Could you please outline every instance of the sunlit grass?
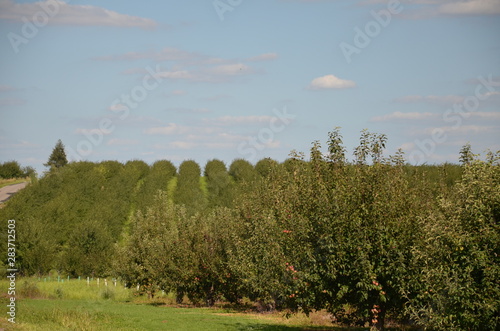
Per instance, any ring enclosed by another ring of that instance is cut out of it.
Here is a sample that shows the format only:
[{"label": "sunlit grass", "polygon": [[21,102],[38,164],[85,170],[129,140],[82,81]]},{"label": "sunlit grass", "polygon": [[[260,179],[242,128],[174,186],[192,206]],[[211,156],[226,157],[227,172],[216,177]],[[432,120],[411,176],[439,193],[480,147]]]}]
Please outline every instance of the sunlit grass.
[{"label": "sunlit grass", "polygon": [[[260,314],[225,308],[181,308],[175,304],[175,298],[173,294],[159,292],[153,300],[134,295],[134,289],[128,289],[118,282],[116,286],[109,279],[107,288],[103,279],[99,279],[99,286],[95,277],[88,285],[86,279],[70,279],[45,276],[38,278],[17,278],[16,283],[16,325],[9,323],[6,317],[6,305],[9,299],[6,295],[0,296],[0,303],[3,307],[0,316],[0,327],[9,330],[164,330],[285,330],[293,331],[322,329],[320,330],[339,330],[325,325],[331,325],[325,313],[318,313],[310,317],[300,314],[289,319],[285,318],[283,313]],[[7,279],[1,279],[0,284],[1,293],[6,293],[9,286]]]},{"label": "sunlit grass", "polygon": [[[92,279],[88,285],[87,279],[80,279],[56,278],[47,276],[38,278],[23,278],[17,279],[16,286],[16,295],[20,298],[40,299],[38,298],[59,299],[82,300],[101,300],[112,299],[119,302],[131,301],[133,294],[130,289],[126,289],[121,283],[117,282],[116,287],[110,278],[108,281],[108,286],[105,286],[105,280],[100,278],[98,286],[97,279]],[[2,279],[0,282],[0,287],[3,293],[7,293],[8,281]]]}]

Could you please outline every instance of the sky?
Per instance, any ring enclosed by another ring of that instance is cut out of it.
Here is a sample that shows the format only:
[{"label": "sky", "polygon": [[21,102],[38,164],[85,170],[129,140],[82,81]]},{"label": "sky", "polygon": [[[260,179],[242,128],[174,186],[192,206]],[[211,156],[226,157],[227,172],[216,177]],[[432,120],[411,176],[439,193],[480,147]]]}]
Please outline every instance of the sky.
[{"label": "sky", "polygon": [[177,165],[190,158],[202,166],[214,157],[230,164],[234,159],[243,158],[253,163],[267,156],[282,162],[294,150],[308,154],[313,141],[320,141],[326,154],[328,133],[340,126],[349,159],[358,144],[361,130],[388,135],[386,155],[393,155],[400,147],[411,164],[458,162],[460,147],[469,142],[474,153],[500,150],[500,0],[352,0],[176,0],[121,1],[117,0],[46,0],[40,1],[0,0],[0,163],[15,159],[24,166],[33,166],[40,174],[58,138],[64,143],[69,160],[117,160],[122,162],[138,159],[151,163],[165,158]]}]

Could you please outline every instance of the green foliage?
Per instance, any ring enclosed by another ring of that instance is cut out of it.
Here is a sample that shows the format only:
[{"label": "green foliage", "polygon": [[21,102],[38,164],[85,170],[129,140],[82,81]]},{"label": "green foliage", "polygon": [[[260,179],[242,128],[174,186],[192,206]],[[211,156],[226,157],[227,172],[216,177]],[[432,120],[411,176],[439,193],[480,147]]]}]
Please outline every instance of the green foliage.
[{"label": "green foliage", "polygon": [[44,222],[39,218],[29,217],[17,226],[18,230],[17,265],[26,274],[46,274],[54,265],[54,260],[56,257],[56,252],[57,244],[52,235],[53,228]]},{"label": "green foliage", "polygon": [[137,210],[145,211],[154,201],[158,191],[167,191],[169,181],[176,175],[176,167],[169,161],[165,160],[155,161],[148,174],[144,178],[141,185],[136,194]]},{"label": "green foliage", "polygon": [[256,163],[255,168],[256,171],[261,177],[266,178],[270,176],[272,168],[276,166],[278,164],[276,161],[269,158],[264,158]]},{"label": "green foliage", "polygon": [[105,300],[111,300],[115,298],[115,291],[113,290],[109,287],[105,287],[101,293],[101,298]]},{"label": "green foliage", "polygon": [[56,144],[52,151],[52,152],[46,164],[44,164],[45,166],[50,168],[50,170],[54,169],[58,169],[68,164],[68,162],[64,146],[61,140],[59,139]]},{"label": "green foliage", "polygon": [[24,280],[18,293],[20,297],[24,298],[37,299],[43,297],[41,292],[37,285],[35,281],[29,280]]},{"label": "green foliage", "polygon": [[63,258],[64,270],[72,276],[84,276],[107,275],[110,273],[109,266],[113,252],[112,247],[113,241],[105,225],[98,222],[89,222],[79,224],[75,227],[68,241],[72,246],[66,250]]},{"label": "green foliage", "polygon": [[469,165],[473,162],[474,158],[475,155],[472,152],[471,146],[470,143],[468,143],[462,147],[460,151],[460,155],[459,160],[462,165]]},{"label": "green foliage", "polygon": [[[180,240],[179,235],[187,235],[187,231],[180,232],[179,226],[186,230],[189,226],[185,207],[174,204],[166,199],[165,192],[159,192],[155,204],[144,213],[139,212],[134,216],[132,226],[132,233],[126,247],[122,248],[119,252],[120,258],[115,267],[120,275],[132,286],[139,284],[141,291],[152,297],[155,291],[159,289],[170,291],[176,289],[178,285],[185,277],[184,273],[190,264],[190,259],[183,248],[190,242]],[[174,254],[183,255],[184,259],[176,260]],[[182,265],[178,266],[174,261],[179,261]]]},{"label": "green foliage", "polygon": [[231,246],[231,233],[233,216],[229,209],[221,208],[216,209],[205,216],[197,215],[189,216],[186,209],[183,205],[173,204],[164,193],[159,192],[155,205],[149,208],[145,214],[139,213],[134,217],[133,231],[128,244],[121,252],[124,263],[119,263],[120,275],[132,286],[139,284],[141,292],[147,293],[149,297],[153,297],[156,290],[174,291],[180,294],[186,293],[193,302],[204,301],[211,305],[224,293],[229,301],[234,298],[230,295],[234,290],[233,279],[227,269],[227,251]]},{"label": "green foliage", "polygon": [[414,250],[414,263],[422,270],[417,281],[421,286],[420,291],[410,302],[408,308],[413,317],[419,324],[436,329],[462,329],[495,330],[500,322],[500,282],[500,230],[499,226],[500,214],[500,169],[497,163],[474,160],[465,164],[465,170],[461,181],[447,197],[443,197],[439,202],[443,212],[438,219],[425,224],[426,242]]},{"label": "green foliage", "polygon": [[[0,178],[5,179],[7,179],[25,177],[29,176],[31,174],[32,168],[26,168],[25,171],[22,170],[20,164],[16,161],[9,161],[7,162],[2,163],[4,164],[0,164]],[[30,174],[27,173],[29,170]]]},{"label": "green foliage", "polygon": [[193,214],[197,211],[202,210],[206,204],[206,199],[200,185],[200,180],[201,170],[198,164],[194,160],[184,161],[179,167],[179,170],[177,180],[177,186],[174,195],[174,202],[178,204],[186,206],[191,214]]},{"label": "green foliage", "polygon": [[256,178],[257,173],[256,173],[255,169],[251,163],[243,159],[235,159],[231,164],[229,169],[229,173],[236,182],[241,183],[246,182],[248,183],[254,181]]},{"label": "green foliage", "polygon": [[378,163],[382,161],[382,153],[385,148],[385,145],[387,141],[387,138],[385,134],[380,134],[370,133],[367,129],[363,129],[361,132],[360,142],[359,146],[355,148],[354,153],[356,159],[356,163],[359,165],[366,164],[368,156],[371,156],[373,163]]},{"label": "green foliage", "polygon": [[329,156],[330,161],[336,164],[344,164],[346,161],[345,153],[346,153],[345,147],[343,145],[342,135],[340,133],[340,127],[336,127],[332,132],[329,132],[328,148]]},{"label": "green foliage", "polygon": [[[22,273],[27,275],[42,274],[52,269],[62,270],[68,273],[95,274],[100,277],[110,271],[106,255],[113,256],[113,242],[118,241],[124,230],[134,198],[137,184],[147,172],[149,167],[141,161],[129,163],[125,166],[117,161],[108,161],[103,163],[79,162],[70,163],[56,172],[50,172],[15,195],[0,211],[2,223],[15,218],[18,246],[16,262]],[[93,254],[89,245],[95,245]],[[6,247],[0,249],[5,252]]]},{"label": "green foliage", "polygon": [[225,165],[222,161],[213,159],[215,160],[208,161],[205,167],[205,177],[207,181],[208,201],[208,207],[231,207],[233,200],[233,184],[227,170]]}]

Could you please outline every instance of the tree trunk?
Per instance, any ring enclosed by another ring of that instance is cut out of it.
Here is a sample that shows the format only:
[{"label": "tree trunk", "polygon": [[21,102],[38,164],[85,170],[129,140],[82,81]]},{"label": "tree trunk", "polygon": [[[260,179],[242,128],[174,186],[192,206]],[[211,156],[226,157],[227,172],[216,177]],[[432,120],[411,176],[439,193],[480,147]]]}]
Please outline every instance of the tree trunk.
[{"label": "tree trunk", "polygon": [[184,292],[178,289],[176,295],[176,303],[178,304],[182,304],[183,302],[184,296]]},{"label": "tree trunk", "polygon": [[380,305],[380,310],[378,314],[378,320],[376,325],[376,329],[379,330],[385,330],[385,322],[386,310],[385,305]]}]

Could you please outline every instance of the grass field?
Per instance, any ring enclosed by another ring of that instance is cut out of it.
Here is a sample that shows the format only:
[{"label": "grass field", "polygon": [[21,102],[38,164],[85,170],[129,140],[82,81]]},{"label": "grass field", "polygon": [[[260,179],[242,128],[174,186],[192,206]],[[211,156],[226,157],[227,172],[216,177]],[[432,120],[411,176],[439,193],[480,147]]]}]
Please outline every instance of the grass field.
[{"label": "grass field", "polygon": [[7,292],[8,284],[6,280],[0,281],[2,293],[1,306],[0,329],[11,330],[205,330],[261,330],[265,331],[282,330],[294,331],[307,330],[341,330],[330,326],[329,318],[323,313],[318,313],[308,317],[300,314],[288,319],[281,313],[263,314],[220,308],[193,308],[186,305],[181,307],[174,304],[174,298],[170,295],[163,295],[152,300],[134,296],[133,291],[120,285],[115,287],[110,281],[107,288],[101,279],[99,288],[95,279],[88,286],[86,280],[75,279],[62,281],[30,278],[16,280],[16,325],[8,322],[7,307],[8,300]]}]

